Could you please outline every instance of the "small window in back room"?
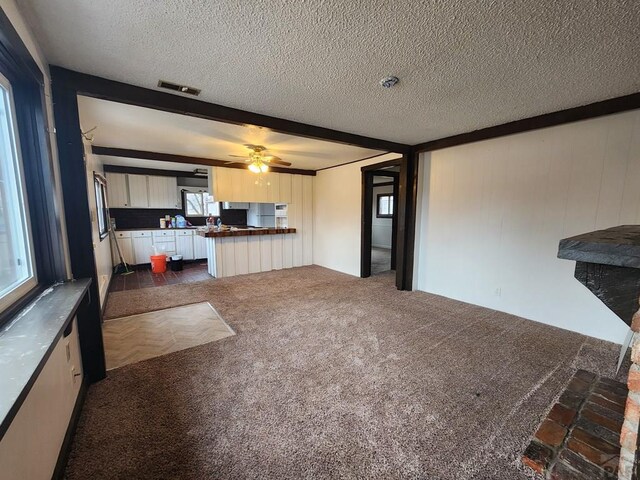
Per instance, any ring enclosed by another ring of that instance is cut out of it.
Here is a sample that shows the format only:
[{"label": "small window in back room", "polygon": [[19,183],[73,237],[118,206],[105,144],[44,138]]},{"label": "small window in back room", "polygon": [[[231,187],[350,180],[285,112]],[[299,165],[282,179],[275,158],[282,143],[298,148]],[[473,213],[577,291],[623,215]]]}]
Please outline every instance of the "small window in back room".
[{"label": "small window in back room", "polygon": [[377,209],[376,214],[377,218],[391,218],[393,215],[393,202],[394,198],[392,194],[378,194],[377,199]]},{"label": "small window in back room", "polygon": [[0,311],[4,310],[37,285],[31,239],[31,230],[27,214],[28,210],[24,181],[24,174],[18,146],[18,136],[15,119],[11,84],[0,74],[0,159],[0,228],[0,297]]}]

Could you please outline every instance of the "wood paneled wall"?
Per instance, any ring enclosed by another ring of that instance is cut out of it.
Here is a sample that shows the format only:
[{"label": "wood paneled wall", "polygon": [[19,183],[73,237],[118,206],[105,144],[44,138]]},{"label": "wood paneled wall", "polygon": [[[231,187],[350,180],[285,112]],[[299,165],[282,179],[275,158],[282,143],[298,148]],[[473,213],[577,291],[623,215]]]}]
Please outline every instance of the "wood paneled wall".
[{"label": "wood paneled wall", "polygon": [[481,305],[616,342],[622,341],[627,327],[573,278],[574,262],[557,259],[558,242],[562,238],[615,225],[640,223],[640,110],[628,112],[440,150],[423,155],[416,246],[416,280],[418,289]]}]

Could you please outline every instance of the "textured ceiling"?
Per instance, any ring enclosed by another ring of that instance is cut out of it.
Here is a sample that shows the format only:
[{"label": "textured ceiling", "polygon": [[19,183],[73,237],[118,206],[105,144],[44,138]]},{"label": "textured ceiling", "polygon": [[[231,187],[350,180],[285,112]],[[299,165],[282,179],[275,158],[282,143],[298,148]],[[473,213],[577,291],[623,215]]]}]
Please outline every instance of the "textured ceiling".
[{"label": "textured ceiling", "polygon": [[[404,0],[400,1],[376,0],[253,0],[249,1],[169,0],[24,0],[20,3],[51,64],[150,88],[160,79],[202,88],[202,100],[293,120],[394,141],[412,144],[640,91],[640,2],[636,0]],[[377,84],[386,75],[398,75],[401,83],[387,91]]]},{"label": "textured ceiling", "polygon": [[[297,168],[315,170],[349,162],[380,154],[384,152],[346,145],[283,134],[259,127],[230,124],[87,97],[79,96],[78,101],[81,125],[84,132],[98,126],[93,133],[93,145],[140,150],[242,162],[244,158],[234,158],[229,155],[242,155],[245,159],[248,151],[243,145],[248,143],[266,146],[271,154],[291,163],[291,168]],[[109,164],[152,167],[140,161],[108,161]],[[159,166],[165,162],[151,161]],[[171,167],[164,165],[168,169],[175,169],[175,163]]]}]

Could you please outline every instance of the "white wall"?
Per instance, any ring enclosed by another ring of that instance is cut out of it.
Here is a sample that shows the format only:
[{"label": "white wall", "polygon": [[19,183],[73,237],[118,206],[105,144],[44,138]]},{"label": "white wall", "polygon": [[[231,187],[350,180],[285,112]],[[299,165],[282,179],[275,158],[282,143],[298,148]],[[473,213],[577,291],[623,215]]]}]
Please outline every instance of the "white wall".
[{"label": "white wall", "polygon": [[106,299],[109,283],[111,279],[113,267],[110,240],[110,236],[100,239],[93,174],[95,172],[104,176],[104,165],[101,157],[91,154],[91,144],[85,141],[84,146],[87,182],[88,198],[92,228],[92,235],[100,299],[100,305],[103,306]]},{"label": "white wall", "polygon": [[418,289],[488,307],[611,341],[621,343],[627,330],[627,326],[573,277],[575,262],[556,259],[559,239],[586,232],[618,225],[640,223],[640,110],[435,151],[422,156],[416,248],[415,284]]},{"label": "white wall", "polygon": [[313,249],[313,263],[328,268],[356,276],[360,275],[361,210],[362,194],[362,166],[378,163],[400,157],[396,154],[389,154],[371,159],[318,171],[314,181],[314,197],[313,206],[314,210]]},{"label": "white wall", "polygon": [[393,185],[373,187],[372,230],[372,247],[390,248],[392,245],[392,218],[377,218],[377,194],[393,194]]}]

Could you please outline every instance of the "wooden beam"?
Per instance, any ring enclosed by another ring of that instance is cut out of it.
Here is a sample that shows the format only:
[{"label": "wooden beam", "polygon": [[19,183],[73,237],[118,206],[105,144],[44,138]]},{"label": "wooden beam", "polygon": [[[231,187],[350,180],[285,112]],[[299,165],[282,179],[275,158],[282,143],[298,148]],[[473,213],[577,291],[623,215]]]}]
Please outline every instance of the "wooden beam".
[{"label": "wooden beam", "polygon": [[377,154],[362,158],[355,160],[350,161],[339,164],[321,168],[316,170],[317,171],[321,171],[339,167],[351,164],[360,162],[378,157],[389,154],[394,152],[383,152]]},{"label": "wooden beam", "polygon": [[83,370],[90,384],[106,377],[106,368],[102,332],[102,317],[99,303],[98,278],[93,247],[92,227],[83,144],[81,134],[76,90],[68,88],[63,84],[52,82],[52,96],[54,107],[54,116],[57,127],[57,145],[60,167],[65,216],[72,273],[75,278],[92,278],[89,288],[90,301],[85,307],[78,310],[77,320],[82,358]]},{"label": "wooden beam", "polygon": [[403,153],[408,151],[412,148],[408,145],[325,128],[241,110],[190,98],[115,81],[70,70],[52,65],[50,71],[53,83],[61,83],[82,95],[107,100],[217,121],[241,125],[255,125],[268,128],[276,132],[372,149]]},{"label": "wooden beam", "polygon": [[398,183],[397,199],[398,217],[397,240],[396,287],[401,290],[412,290],[416,215],[418,164],[418,152],[412,152],[403,156]]},{"label": "wooden beam", "polygon": [[[381,170],[387,167],[397,166],[401,165],[403,160],[402,157],[397,157],[399,158],[389,160],[375,164],[366,165],[361,167],[361,171],[374,171]],[[398,173],[396,172],[388,172],[391,173]]]},{"label": "wooden beam", "polygon": [[416,152],[426,152],[503,136],[559,125],[622,112],[640,108],[640,92],[586,105],[528,118],[478,130],[422,143],[413,147]]},{"label": "wooden beam", "polygon": [[[92,146],[92,153],[98,155],[151,160],[188,164],[193,164],[228,168],[247,169],[247,164],[243,162],[189,156],[137,150],[99,146]],[[284,173],[315,176],[316,172],[312,170],[308,170],[273,166],[269,165],[269,170],[276,173]]]},{"label": "wooden beam", "polygon": [[206,180],[206,176],[194,174],[193,172],[188,171],[155,169],[124,166],[104,164],[104,173],[125,173],[143,175],[145,175],[175,177],[198,178]]}]

